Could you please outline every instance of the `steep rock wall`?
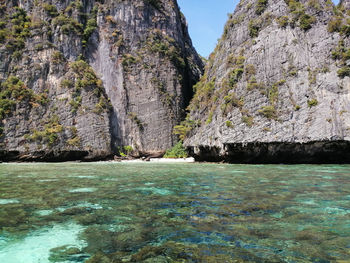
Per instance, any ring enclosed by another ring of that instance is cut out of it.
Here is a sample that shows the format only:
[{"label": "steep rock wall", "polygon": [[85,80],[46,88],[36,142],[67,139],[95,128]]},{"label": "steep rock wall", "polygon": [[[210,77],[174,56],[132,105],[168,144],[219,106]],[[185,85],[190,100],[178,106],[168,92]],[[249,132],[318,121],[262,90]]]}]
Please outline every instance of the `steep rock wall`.
[{"label": "steep rock wall", "polygon": [[176,139],[172,132],[174,126],[184,115],[183,110],[188,104],[192,94],[192,87],[201,74],[201,62],[191,44],[184,19],[180,13],[175,1],[161,1],[155,6],[150,6],[143,1],[125,1],[120,4],[112,1],[106,1],[108,8],[100,12],[97,18],[99,29],[98,35],[92,36],[96,39],[89,47],[91,64],[101,77],[113,106],[112,126],[117,145],[131,145],[142,152],[149,151],[163,150],[172,146]]},{"label": "steep rock wall", "polygon": [[[189,108],[190,114],[179,130],[187,137],[185,143],[197,158],[203,160],[226,160],[232,162],[320,162],[337,162],[349,162],[350,158],[348,154],[350,134],[350,87],[349,54],[350,50],[349,15],[348,1],[343,1],[337,9],[330,1],[258,0],[260,1],[241,1],[225,26],[224,34],[210,58],[204,76],[196,87],[196,93]],[[303,144],[308,145],[305,154],[297,154],[303,152]],[[330,142],[334,142],[331,151],[326,145]],[[339,141],[339,149],[335,146]]]},{"label": "steep rock wall", "polygon": [[1,20],[0,25],[0,160],[55,160],[100,159],[105,158],[119,151],[120,147],[127,145],[132,146],[136,153],[162,151],[170,147],[174,141],[172,127],[183,117],[183,111],[191,96],[191,86],[198,78],[201,73],[202,63],[191,44],[184,19],[179,11],[176,1],[106,1],[31,0],[0,1]]}]

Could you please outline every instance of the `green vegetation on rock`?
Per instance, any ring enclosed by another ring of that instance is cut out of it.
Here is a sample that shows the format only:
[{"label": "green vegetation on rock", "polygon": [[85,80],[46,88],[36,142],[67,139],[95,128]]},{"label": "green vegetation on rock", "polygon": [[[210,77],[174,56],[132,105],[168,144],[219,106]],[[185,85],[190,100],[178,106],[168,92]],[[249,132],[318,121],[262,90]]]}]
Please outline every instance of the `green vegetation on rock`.
[{"label": "green vegetation on rock", "polygon": [[306,31],[307,30],[311,28],[313,23],[316,21],[315,17],[312,16],[307,14],[302,14],[300,17],[299,24],[300,28]]},{"label": "green vegetation on rock", "polygon": [[38,130],[34,129],[30,135],[25,135],[24,138],[29,141],[34,142],[36,142],[46,144],[50,147],[54,146],[59,140],[59,136],[62,131],[63,133],[64,127],[60,124],[59,119],[57,115],[53,115],[46,123],[43,130]]},{"label": "green vegetation on rock", "polygon": [[[73,72],[75,76],[75,81],[74,83],[75,89],[73,93],[73,98],[70,102],[73,112],[76,112],[81,105],[82,100],[81,93],[81,89],[92,90],[94,94],[99,98],[99,102],[95,105],[95,113],[101,113],[108,110],[110,106],[108,101],[105,96],[104,91],[103,84],[101,80],[97,77],[93,69],[88,63],[83,60],[77,60],[77,61],[70,63],[70,67]],[[73,82],[70,80],[65,79],[61,82],[61,86],[68,88],[72,86]]]},{"label": "green vegetation on rock", "polygon": [[277,118],[276,113],[275,107],[270,105],[268,106],[264,106],[259,110],[258,111],[260,114],[269,119],[275,119]]},{"label": "green vegetation on rock", "polygon": [[[291,17],[290,24],[293,26],[297,25],[298,26],[305,31],[309,30],[312,26],[312,24],[316,22],[316,18],[310,14],[306,13],[306,8],[304,4],[296,0],[285,0],[288,6],[291,13],[292,19]],[[284,23],[282,20],[282,24],[284,25]]]},{"label": "green vegetation on rock", "polygon": [[226,127],[231,128],[233,128],[234,127],[231,121],[228,120],[225,122],[226,126]]},{"label": "green vegetation on rock", "polygon": [[182,141],[180,141],[171,149],[166,151],[164,158],[187,158],[188,156],[187,152],[182,143]]},{"label": "green vegetation on rock", "polygon": [[267,8],[268,0],[258,0],[257,3],[256,10],[255,10],[257,15],[261,15],[265,10]]},{"label": "green vegetation on rock", "polygon": [[[31,34],[30,29],[31,25],[30,18],[24,9],[15,6],[13,14],[7,14],[0,18],[0,44],[4,45],[8,51],[12,52],[12,53],[23,49],[25,46],[26,37],[27,39]],[[16,53],[19,54],[21,53]]]},{"label": "green vegetation on rock", "polygon": [[187,136],[191,131],[194,127],[199,126],[200,123],[197,122],[197,125],[195,121],[191,120],[190,115],[191,114],[187,114],[187,115],[184,121],[183,121],[178,125],[175,126],[173,130],[173,133],[178,136],[181,141],[184,141]]},{"label": "green vegetation on rock", "polygon": [[280,16],[282,17],[278,17],[276,21],[277,21],[277,22],[281,28],[286,28],[288,26],[289,22],[289,17],[287,16]]},{"label": "green vegetation on rock", "polygon": [[347,48],[343,39],[341,39],[338,44],[338,45],[332,52],[332,58],[339,61],[338,66],[340,66],[340,68],[337,72],[338,76],[342,78],[346,77],[350,77],[350,67],[348,64],[350,60],[350,48]]},{"label": "green vegetation on rock", "polygon": [[261,25],[259,21],[254,19],[253,19],[249,21],[248,26],[249,33],[250,37],[254,38],[257,37],[258,37],[259,32],[261,28]]},{"label": "green vegetation on rock", "polygon": [[97,7],[94,7],[89,15],[89,17],[85,26],[83,33],[83,45],[86,45],[87,42],[94,31],[96,30],[97,26],[97,11],[98,11]]},{"label": "green vegetation on rock", "polygon": [[342,78],[346,77],[350,77],[350,68],[349,66],[345,66],[343,67],[337,71],[338,76]]},{"label": "green vegetation on rock", "polygon": [[342,36],[346,37],[350,37],[350,20],[349,15],[350,17],[350,12],[346,13],[344,9],[343,10],[341,6],[338,6],[333,8],[334,15],[333,16],[331,20],[329,21],[327,29],[329,30],[327,31],[331,33],[335,32],[339,32]]},{"label": "green vegetation on rock", "polygon": [[215,81],[213,80],[209,80],[207,79],[207,75],[203,75],[200,80],[193,88],[195,94],[193,98],[190,106],[190,110],[198,109],[200,108],[204,108],[210,105],[211,105],[213,97],[213,93],[215,89]]},{"label": "green vegetation on rock", "polygon": [[169,58],[179,69],[183,69],[186,66],[185,61],[181,54],[179,47],[176,47],[175,43],[176,43],[174,39],[166,35],[163,35],[161,31],[159,30],[153,30],[155,31],[151,32],[147,40],[146,46],[148,50],[154,53],[157,53],[161,55]]},{"label": "green vegetation on rock", "polygon": [[160,10],[161,10],[162,6],[162,2],[159,0],[144,0],[144,2],[149,4],[155,8],[155,9]]},{"label": "green vegetation on rock", "polygon": [[242,115],[242,119],[241,117],[242,122],[246,124],[248,127],[252,127],[254,124],[254,117],[249,115]]},{"label": "green vegetation on rock", "polygon": [[235,92],[230,92],[228,95],[223,98],[224,101],[222,105],[221,103],[221,108],[223,115],[225,115],[233,109],[233,107],[235,107],[242,108],[244,104],[244,99],[242,98],[238,98]]},{"label": "green vegetation on rock", "polygon": [[74,33],[80,35],[83,33],[83,25],[73,18],[69,17],[68,16],[64,14],[60,14],[60,15],[54,18],[53,21],[53,25],[55,26],[59,26],[62,32],[63,33],[68,35],[72,33]]},{"label": "green vegetation on rock", "polygon": [[140,131],[143,131],[144,130],[144,126],[142,121],[139,118],[135,112],[130,112],[128,115],[128,117],[132,122],[136,124]]},{"label": "green vegetation on rock", "polygon": [[314,99],[309,100],[307,101],[309,108],[311,108],[318,105],[318,100],[314,98]]},{"label": "green vegetation on rock", "polygon": [[23,83],[18,77],[14,76],[9,76],[4,82],[0,84],[0,120],[6,117],[6,115],[10,114],[15,107],[18,102],[25,101],[30,105],[35,107],[41,104],[47,104],[47,94],[44,93],[40,94],[36,94]]},{"label": "green vegetation on rock", "polygon": [[132,146],[128,145],[127,146],[123,146],[117,147],[117,155],[121,156],[122,157],[126,157],[131,155],[134,150]]},{"label": "green vegetation on rock", "polygon": [[46,3],[44,3],[43,6],[44,10],[48,13],[49,16],[54,17],[58,16],[58,12],[56,7],[57,6]]}]

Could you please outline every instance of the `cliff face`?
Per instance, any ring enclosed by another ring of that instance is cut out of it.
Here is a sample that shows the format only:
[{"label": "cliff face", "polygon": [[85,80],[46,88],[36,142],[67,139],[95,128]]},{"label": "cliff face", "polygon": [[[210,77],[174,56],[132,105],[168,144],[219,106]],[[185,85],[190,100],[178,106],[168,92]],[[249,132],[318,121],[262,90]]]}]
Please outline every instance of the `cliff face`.
[{"label": "cliff face", "polygon": [[339,6],[345,9],[349,9],[350,7],[350,1],[348,0],[341,0]]},{"label": "cliff face", "polygon": [[190,107],[190,113],[183,125],[178,128],[180,134],[187,135],[185,143],[196,157],[203,160],[225,160],[233,162],[350,162],[350,60],[349,1],[343,1],[337,9],[330,1],[261,0],[257,1],[246,0],[240,3],[226,25],[224,33],[215,50],[209,59],[204,76],[195,88],[196,93]]},{"label": "cliff face", "polygon": [[202,63],[192,46],[187,30],[185,19],[179,11],[176,1],[124,0],[75,1],[63,0],[42,1],[38,0],[20,1],[22,0],[0,1],[0,83],[0,159],[6,160],[17,159],[67,160],[72,159],[101,159],[118,151],[118,147],[129,145],[137,152],[163,151],[171,146],[175,139],[172,133],[173,126],[183,117],[183,110],[187,105],[192,95],[191,87],[198,79],[201,73]]}]

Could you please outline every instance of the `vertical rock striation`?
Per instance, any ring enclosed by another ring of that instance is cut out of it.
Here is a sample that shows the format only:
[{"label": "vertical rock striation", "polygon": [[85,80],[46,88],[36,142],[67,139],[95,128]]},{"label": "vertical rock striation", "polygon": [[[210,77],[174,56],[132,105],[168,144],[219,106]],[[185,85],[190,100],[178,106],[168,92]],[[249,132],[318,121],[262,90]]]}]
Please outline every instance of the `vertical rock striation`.
[{"label": "vertical rock striation", "polygon": [[176,139],[172,132],[173,128],[183,117],[183,110],[188,104],[192,96],[192,87],[201,74],[201,62],[193,48],[187,32],[186,23],[177,6],[176,1],[124,1],[120,3],[113,1],[105,1],[105,9],[102,9],[97,18],[99,29],[98,34],[94,35],[94,40],[89,47],[89,60],[97,73],[102,76],[106,91],[111,100],[113,106],[112,127],[112,134],[116,140],[116,145],[130,145],[142,152],[162,151],[172,146]]},{"label": "vertical rock striation", "polygon": [[136,153],[163,151],[174,143],[172,128],[183,116],[183,110],[187,105],[192,95],[192,86],[201,74],[202,63],[192,46],[187,30],[186,23],[175,1],[121,0],[78,1],[64,0],[0,1],[0,160],[55,160],[100,159],[108,157],[117,151],[119,147],[128,145],[132,146]]},{"label": "vertical rock striation", "polygon": [[287,162],[291,163],[310,162],[350,162],[350,134],[350,46],[349,1],[344,1],[336,8],[331,1],[315,0],[310,1],[280,0],[261,0],[255,1],[241,1],[225,26],[224,34],[209,59],[204,76],[195,88],[196,92],[189,108],[190,114],[179,130],[186,138],[185,143],[197,158],[203,160],[226,160],[232,162]]}]

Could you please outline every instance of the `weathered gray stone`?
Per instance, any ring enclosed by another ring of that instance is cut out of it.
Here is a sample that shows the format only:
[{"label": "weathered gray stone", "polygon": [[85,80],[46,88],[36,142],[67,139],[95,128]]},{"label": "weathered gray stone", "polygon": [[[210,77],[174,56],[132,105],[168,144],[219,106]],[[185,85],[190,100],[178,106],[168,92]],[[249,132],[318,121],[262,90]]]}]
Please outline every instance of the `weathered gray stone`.
[{"label": "weathered gray stone", "polygon": [[[37,95],[46,94],[47,102],[41,104],[31,99],[17,99],[15,107],[0,120],[0,151],[0,159],[8,160],[21,159],[49,160],[102,159],[110,156],[117,152],[119,146],[132,145],[136,154],[140,152],[146,154],[163,151],[172,146],[176,139],[173,134],[173,127],[184,117],[184,111],[192,95],[192,86],[198,79],[202,71],[202,62],[193,48],[187,32],[186,22],[180,12],[175,0],[169,1],[162,0],[155,4],[141,0],[128,1],[124,0],[86,1],[57,0],[6,1],[1,10],[6,25],[9,29],[13,24],[9,22],[17,6],[24,9],[31,20],[30,36],[25,38],[25,47],[19,50],[21,54],[18,59],[13,58],[14,51],[7,48],[8,40],[1,41],[0,51],[0,82],[2,83],[11,76],[15,76]],[[84,78],[84,74],[96,75],[96,80],[79,88],[79,79]],[[73,62],[83,57],[90,67],[74,70]],[[92,26],[90,34],[86,35],[90,20],[94,21],[94,11],[96,11],[96,26]],[[50,15],[51,6],[56,7],[58,13]],[[107,105],[109,99],[111,107]]]},{"label": "weathered gray stone", "polygon": [[[346,148],[341,142],[339,150],[350,150],[348,142],[350,138],[350,80],[349,76],[341,77],[336,72],[349,61],[332,58],[332,51],[336,50],[341,39],[346,49],[350,47],[350,40],[347,35],[329,31],[327,25],[335,16],[332,3],[324,1],[313,1],[313,5],[306,1],[300,1],[303,5],[303,11],[293,26],[291,22],[296,16],[284,0],[269,0],[266,7],[260,15],[257,11],[256,1],[245,0],[240,2],[225,28],[225,32],[214,53],[210,56],[206,71],[206,80],[201,81],[206,85],[211,82],[215,83],[215,87],[208,96],[205,88],[200,88],[190,106],[190,118],[196,125],[184,142],[199,159],[211,160],[244,160],[233,153],[236,144],[237,150],[248,159],[253,156],[257,162],[264,159],[262,155],[271,155],[265,159],[272,160],[271,156],[281,153],[273,146],[270,152],[264,150],[269,144],[289,147],[291,156],[301,151],[299,145],[333,141],[345,141]],[[343,1],[344,10],[342,15],[344,24],[349,12],[348,1]],[[241,77],[234,78],[232,72],[240,67],[243,71]],[[252,30],[254,23],[260,29],[256,35]],[[310,28],[301,18],[310,18]],[[283,25],[282,19],[288,17],[289,25]],[[317,161],[316,158],[305,158],[299,160]],[[345,153],[344,157],[349,163],[350,159]],[[252,153],[253,147],[259,154]],[[286,146],[295,143],[295,147]],[[285,157],[282,162],[289,162]],[[243,60],[240,66],[238,59]],[[255,77],[255,85],[248,85],[253,83]],[[336,154],[340,159],[342,154]]]}]

